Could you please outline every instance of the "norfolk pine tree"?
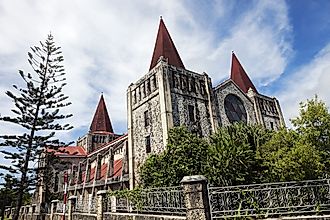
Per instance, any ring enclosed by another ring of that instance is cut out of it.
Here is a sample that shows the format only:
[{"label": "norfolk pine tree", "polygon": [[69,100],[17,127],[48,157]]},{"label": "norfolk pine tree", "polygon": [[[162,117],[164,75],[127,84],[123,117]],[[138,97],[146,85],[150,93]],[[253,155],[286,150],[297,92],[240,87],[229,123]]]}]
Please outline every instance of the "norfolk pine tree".
[{"label": "norfolk pine tree", "polygon": [[41,168],[29,166],[31,162],[36,163],[42,152],[45,152],[45,148],[57,149],[65,144],[55,138],[55,131],[62,130],[68,130],[72,128],[69,124],[58,123],[60,120],[68,118],[72,116],[71,114],[61,114],[59,110],[71,104],[67,99],[69,97],[63,94],[62,90],[65,85],[64,68],[61,64],[63,60],[61,53],[60,47],[56,47],[52,35],[49,35],[44,43],[40,42],[40,46],[31,47],[31,52],[28,52],[28,61],[33,70],[32,73],[26,73],[19,69],[19,73],[24,82],[25,87],[20,88],[14,84],[15,92],[7,91],[6,95],[13,101],[15,106],[12,110],[15,116],[0,117],[0,120],[15,124],[24,130],[23,134],[17,135],[1,135],[2,141],[0,144],[1,148],[1,152],[5,155],[5,159],[11,160],[11,164],[7,166],[1,164],[0,168],[9,171],[18,179],[16,208],[13,220],[18,220],[19,212],[21,206],[24,193],[36,186],[40,173],[42,173]]}]

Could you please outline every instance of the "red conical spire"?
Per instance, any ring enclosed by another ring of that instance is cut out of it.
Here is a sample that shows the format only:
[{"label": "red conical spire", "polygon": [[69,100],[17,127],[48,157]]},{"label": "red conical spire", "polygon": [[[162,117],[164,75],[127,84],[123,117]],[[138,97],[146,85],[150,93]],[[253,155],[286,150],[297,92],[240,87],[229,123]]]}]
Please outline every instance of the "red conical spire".
[{"label": "red conical spire", "polygon": [[184,68],[185,68],[183,63],[170,36],[168,31],[164,23],[162,18],[161,17],[160,21],[157,37],[155,45],[151,62],[149,71],[150,70],[156,66],[158,59],[162,56],[167,59],[169,64],[177,67]]},{"label": "red conical spire", "polygon": [[93,132],[100,131],[109,132],[113,133],[113,129],[111,123],[107,110],[103,96],[103,94],[102,94],[100,99],[95,113],[93,119],[92,123],[90,127],[90,131]]},{"label": "red conical spire", "polygon": [[233,51],[232,54],[232,61],[231,72],[231,76],[230,78],[246,93],[248,92],[249,88],[252,88],[256,93],[257,91],[255,87],[250,79],[242,66]]}]

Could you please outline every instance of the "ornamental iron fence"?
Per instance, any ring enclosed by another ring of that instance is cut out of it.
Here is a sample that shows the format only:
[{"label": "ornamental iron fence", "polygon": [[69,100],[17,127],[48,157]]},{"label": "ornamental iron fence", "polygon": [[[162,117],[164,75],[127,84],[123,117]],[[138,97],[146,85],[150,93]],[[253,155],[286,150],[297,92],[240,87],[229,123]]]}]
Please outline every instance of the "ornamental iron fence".
[{"label": "ornamental iron fence", "polygon": [[330,212],[330,179],[325,179],[321,180],[316,180],[296,182],[271,183],[267,184],[261,184],[221,187],[209,187],[209,196],[211,215],[212,219],[246,217],[266,217],[288,215],[316,214],[322,212]]},{"label": "ornamental iron fence", "polygon": [[96,211],[97,198],[95,197],[89,197],[83,198],[81,197],[77,199],[77,202],[76,202],[74,211],[76,212],[83,213],[91,213],[95,214],[97,210]]},{"label": "ornamental iron fence", "polygon": [[103,204],[104,212],[126,212],[145,213],[152,214],[173,215],[177,215],[182,216],[186,214],[186,209],[184,201],[184,195],[182,187],[169,187],[159,188],[145,189],[137,192],[135,199],[128,200],[128,197],[115,197],[108,194],[105,199]]},{"label": "ornamental iron fence", "polygon": [[[55,213],[63,213],[64,204],[63,201],[58,201],[56,204],[55,209]],[[66,210],[67,212],[67,208],[66,206]]]}]

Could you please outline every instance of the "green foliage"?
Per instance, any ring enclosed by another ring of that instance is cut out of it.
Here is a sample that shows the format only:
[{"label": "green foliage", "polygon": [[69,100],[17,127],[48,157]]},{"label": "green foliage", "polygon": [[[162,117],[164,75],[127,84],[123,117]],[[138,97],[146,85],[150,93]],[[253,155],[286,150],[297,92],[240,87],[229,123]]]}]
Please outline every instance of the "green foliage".
[{"label": "green foliage", "polygon": [[263,165],[267,168],[264,171],[263,181],[266,182],[291,181],[295,181],[312,179],[316,179],[322,176],[326,165],[322,162],[321,152],[309,143],[301,140],[301,136],[294,130],[281,129],[280,131],[276,132],[268,142],[264,145],[260,151],[260,155],[263,161]]},{"label": "green foliage", "polygon": [[203,174],[205,171],[207,162],[208,144],[205,139],[199,138],[197,135],[190,133],[186,128],[178,127],[171,130],[169,134],[168,144],[165,151],[158,155],[151,155],[140,169],[141,181],[143,187],[152,187],[171,186],[178,185],[183,177],[189,175],[194,175]]},{"label": "green foliage", "polygon": [[165,151],[158,155],[151,155],[140,169],[141,181],[143,187],[155,187],[179,185],[181,180],[185,176],[202,174],[206,176],[212,184],[221,185],[228,185],[246,183],[253,183],[259,181],[259,171],[261,168],[255,152],[270,136],[270,132],[257,126],[248,126],[240,124],[233,124],[231,126],[220,128],[218,132],[210,137],[209,141],[199,137],[191,133],[185,128],[180,127],[172,129],[169,133],[168,144]]},{"label": "green foliage", "polygon": [[40,42],[41,46],[37,46],[31,47],[31,52],[28,52],[28,61],[33,70],[32,73],[26,73],[19,69],[19,73],[24,82],[25,86],[21,88],[15,85],[13,86],[15,90],[6,92],[7,96],[12,100],[15,106],[12,110],[15,116],[8,116],[0,117],[0,121],[12,123],[23,129],[23,134],[3,135],[0,136],[3,140],[0,144],[2,148],[0,152],[5,155],[5,159],[11,160],[11,165],[1,165],[0,168],[8,171],[14,176],[18,178],[17,185],[17,204],[14,220],[18,218],[19,211],[22,204],[24,193],[34,188],[40,177],[40,167],[33,166],[29,166],[29,163],[36,163],[39,157],[46,147],[56,149],[61,146],[66,145],[55,138],[55,131],[62,130],[67,130],[73,128],[68,124],[59,123],[60,120],[73,116],[60,113],[60,109],[72,104],[66,100],[69,98],[63,94],[62,90],[65,85],[65,73],[62,65],[63,57],[61,54],[60,47],[56,47],[51,34],[44,43]]},{"label": "green foliage", "polygon": [[210,137],[210,144],[208,150],[208,163],[206,175],[211,183],[220,186],[244,184],[259,182],[262,168],[260,165],[260,161],[257,157],[256,150],[269,139],[271,133],[261,127],[234,123],[236,124],[229,126],[220,128],[215,134]]},{"label": "green foliage", "polygon": [[330,175],[330,162],[329,158],[330,150],[330,114],[325,104],[316,97],[300,105],[300,115],[296,118],[291,120],[295,130],[283,128],[278,131],[270,131],[258,126],[239,124],[235,123],[226,127],[222,127],[214,134],[204,139],[192,134],[185,128],[175,128],[170,131],[168,143],[165,151],[158,155],[150,155],[140,170],[142,187],[155,187],[179,185],[181,180],[184,176],[201,174],[207,177],[210,183],[219,186],[285,181],[295,181],[322,178],[326,174]]},{"label": "green foliage", "polygon": [[143,205],[142,202],[141,195],[142,197],[142,189],[140,188],[136,188],[132,190],[125,189],[123,190],[109,191],[107,192],[108,196],[114,196],[119,199],[125,199],[125,200],[130,202],[136,206],[137,210],[141,210]]},{"label": "green foliage", "polygon": [[266,168],[264,174],[264,181],[269,182],[301,180],[315,179],[323,177],[325,174],[329,174],[329,154],[330,146],[329,142],[330,126],[330,115],[325,103],[320,100],[315,96],[314,98],[300,104],[300,112],[299,116],[291,120],[295,130],[283,129],[275,133],[269,141],[264,145],[260,151],[260,156],[263,160],[263,164]]},{"label": "green foliage", "polygon": [[305,102],[300,103],[300,115],[296,118],[292,119],[291,121],[294,126],[299,134],[300,134],[303,141],[312,145],[321,150],[328,152],[330,151],[330,115],[328,109],[326,105],[323,101],[319,100],[316,95],[314,98]]}]

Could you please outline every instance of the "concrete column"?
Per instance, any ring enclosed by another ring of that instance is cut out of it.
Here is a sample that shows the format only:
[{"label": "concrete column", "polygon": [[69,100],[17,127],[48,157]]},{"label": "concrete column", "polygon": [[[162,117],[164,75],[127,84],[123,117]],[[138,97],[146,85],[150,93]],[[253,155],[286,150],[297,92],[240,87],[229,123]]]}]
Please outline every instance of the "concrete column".
[{"label": "concrete column", "polygon": [[128,150],[129,170],[129,185],[130,189],[133,189],[134,187],[134,152],[133,133],[133,122],[132,115],[133,111],[132,106],[132,84],[131,84],[128,89],[127,92],[127,110],[128,136]]},{"label": "concrete column", "polygon": [[159,69],[156,76],[157,76],[159,84],[159,93],[161,117],[163,142],[164,150],[167,143],[168,135],[168,130],[173,127],[172,105],[171,99],[171,95],[170,86],[168,78],[168,65],[164,65],[162,64]]},{"label": "concrete column", "polygon": [[128,150],[128,141],[127,143],[126,141],[125,146],[123,150],[123,161],[122,170],[122,174],[127,174],[128,172],[128,152],[127,154]]},{"label": "concrete column", "polygon": [[90,181],[91,167],[90,159],[87,159],[86,172],[85,180],[86,178],[85,184],[89,182]]},{"label": "concrete column", "polygon": [[81,162],[79,162],[78,175],[77,184],[83,183],[82,182],[82,171],[83,163]]},{"label": "concrete column", "polygon": [[97,216],[96,220],[103,220],[103,203],[105,199],[104,199],[106,195],[107,191],[106,190],[102,190],[97,192]]},{"label": "concrete column", "polygon": [[111,196],[110,198],[111,206],[111,212],[116,212],[116,197],[115,196]]},{"label": "concrete column", "polygon": [[54,215],[56,206],[59,201],[60,200],[52,200],[51,203],[50,218],[50,220],[53,220],[54,219]]},{"label": "concrete column", "polygon": [[99,180],[101,177],[101,170],[102,162],[102,158],[101,154],[98,154],[97,156],[97,160],[96,175],[96,180]]},{"label": "concrete column", "polygon": [[184,198],[186,206],[187,212],[186,219],[189,220],[196,220],[194,219],[203,220],[211,220],[211,219],[208,194],[207,185],[207,180],[204,176],[200,175],[195,175],[197,176],[186,176],[182,179],[181,184],[183,188],[184,194]]},{"label": "concrete column", "polygon": [[205,73],[203,73],[205,84],[206,92],[208,100],[208,109],[210,116],[210,120],[212,132],[215,133],[218,127],[219,127],[215,110],[215,108],[213,100],[214,100],[212,88],[212,84],[211,80],[207,74]]},{"label": "concrete column", "polygon": [[72,215],[75,210],[76,200],[77,202],[77,196],[71,196],[67,199],[69,200],[68,217],[68,220],[72,220]]},{"label": "concrete column", "polygon": [[114,170],[114,159],[113,148],[110,148],[109,151],[108,167],[107,174],[107,178],[109,178],[113,176]]},{"label": "concrete column", "polygon": [[274,97],[273,96],[274,103],[275,101],[275,106],[277,110],[279,118],[280,118],[280,125],[281,127],[285,127],[286,125],[285,126],[285,121],[282,113],[279,101]]}]

